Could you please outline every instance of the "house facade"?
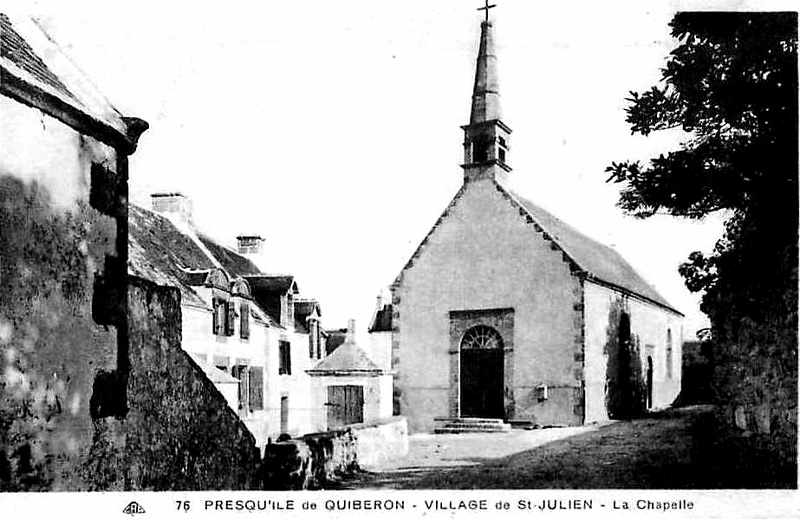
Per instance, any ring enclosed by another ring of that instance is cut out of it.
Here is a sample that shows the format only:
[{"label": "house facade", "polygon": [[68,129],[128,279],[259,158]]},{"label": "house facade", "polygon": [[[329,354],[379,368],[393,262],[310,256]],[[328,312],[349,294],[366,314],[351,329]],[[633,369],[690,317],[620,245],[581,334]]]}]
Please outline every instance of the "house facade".
[{"label": "house facade", "polygon": [[298,286],[293,276],[263,274],[247,255],[259,253],[264,240],[253,236],[240,236],[236,251],[222,245],[197,230],[191,220],[191,204],[181,193],[160,193],[152,196],[152,210],[136,206],[131,207],[130,247],[133,269],[141,276],[159,283],[177,287],[181,293],[181,346],[203,370],[255,437],[259,447],[285,434],[293,436],[317,430],[307,369],[325,356],[324,339],[320,325],[321,309],[317,301],[301,298]]},{"label": "house facade", "polygon": [[502,121],[492,23],[482,23],[470,119],[464,130],[463,184],[392,285],[392,304],[382,308],[371,335],[383,338],[390,327],[392,368],[395,373],[395,411],[407,416],[411,431],[431,431],[437,418],[488,418],[539,425],[573,425],[626,416],[669,405],[679,393],[681,370],[682,316],[614,250],[596,242],[507,188],[512,129]]}]

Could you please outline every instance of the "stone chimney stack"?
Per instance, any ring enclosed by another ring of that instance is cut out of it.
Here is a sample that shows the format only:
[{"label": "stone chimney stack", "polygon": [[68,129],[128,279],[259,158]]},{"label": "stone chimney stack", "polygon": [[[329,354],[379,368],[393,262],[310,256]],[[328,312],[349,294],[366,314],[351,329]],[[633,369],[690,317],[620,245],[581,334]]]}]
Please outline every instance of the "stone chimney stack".
[{"label": "stone chimney stack", "polygon": [[258,235],[239,235],[237,237],[238,253],[244,255],[260,255],[263,251],[263,246],[265,239]]},{"label": "stone chimney stack", "polygon": [[351,343],[355,342],[355,319],[349,319],[348,322],[345,343]]},{"label": "stone chimney stack", "polygon": [[192,224],[192,205],[191,200],[180,192],[170,192],[166,193],[155,193],[151,194],[151,202],[153,211],[175,218],[180,221],[190,224]]}]

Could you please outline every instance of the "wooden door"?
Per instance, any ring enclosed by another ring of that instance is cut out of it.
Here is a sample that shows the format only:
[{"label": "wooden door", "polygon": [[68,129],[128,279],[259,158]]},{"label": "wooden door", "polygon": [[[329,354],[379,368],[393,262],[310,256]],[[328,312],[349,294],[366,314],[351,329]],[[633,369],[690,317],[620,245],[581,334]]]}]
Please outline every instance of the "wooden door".
[{"label": "wooden door", "polygon": [[363,406],[364,402],[363,393],[363,387],[354,385],[344,385],[340,386],[328,386],[328,429],[336,429],[354,423],[359,423],[363,422]]},{"label": "wooden door", "polygon": [[280,410],[281,434],[288,433],[289,411],[289,400],[288,396],[282,396],[280,402]]},{"label": "wooden door", "polygon": [[461,417],[504,418],[503,383],[503,352],[499,349],[466,349],[461,352]]}]

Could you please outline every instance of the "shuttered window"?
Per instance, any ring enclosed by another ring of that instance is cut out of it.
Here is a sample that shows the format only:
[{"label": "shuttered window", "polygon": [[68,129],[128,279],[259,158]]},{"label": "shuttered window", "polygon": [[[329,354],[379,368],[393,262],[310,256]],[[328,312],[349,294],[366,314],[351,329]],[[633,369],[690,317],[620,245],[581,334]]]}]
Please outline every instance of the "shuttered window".
[{"label": "shuttered window", "polygon": [[219,334],[220,321],[219,317],[219,313],[218,309],[221,301],[216,298],[212,300],[212,334],[217,335]]},{"label": "shuttered window", "polygon": [[243,340],[249,338],[250,334],[250,314],[249,303],[246,301],[242,301],[240,307],[241,311],[240,322],[240,336]]},{"label": "shuttered window", "polygon": [[235,332],[235,321],[236,311],[234,302],[226,302],[225,305],[225,335],[229,336],[233,336]]},{"label": "shuttered window", "polygon": [[264,392],[263,369],[262,367],[253,366],[249,368],[249,406],[250,410],[260,410],[264,409]]}]

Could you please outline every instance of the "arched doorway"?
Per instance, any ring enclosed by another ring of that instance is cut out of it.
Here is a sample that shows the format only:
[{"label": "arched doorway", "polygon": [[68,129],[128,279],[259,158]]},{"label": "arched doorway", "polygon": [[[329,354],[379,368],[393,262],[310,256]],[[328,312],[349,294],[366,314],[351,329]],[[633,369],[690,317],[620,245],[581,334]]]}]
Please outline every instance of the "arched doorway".
[{"label": "arched doorway", "polygon": [[464,335],[460,344],[460,413],[461,417],[504,418],[503,377],[503,342],[501,336],[494,328],[483,325],[471,327]]}]

